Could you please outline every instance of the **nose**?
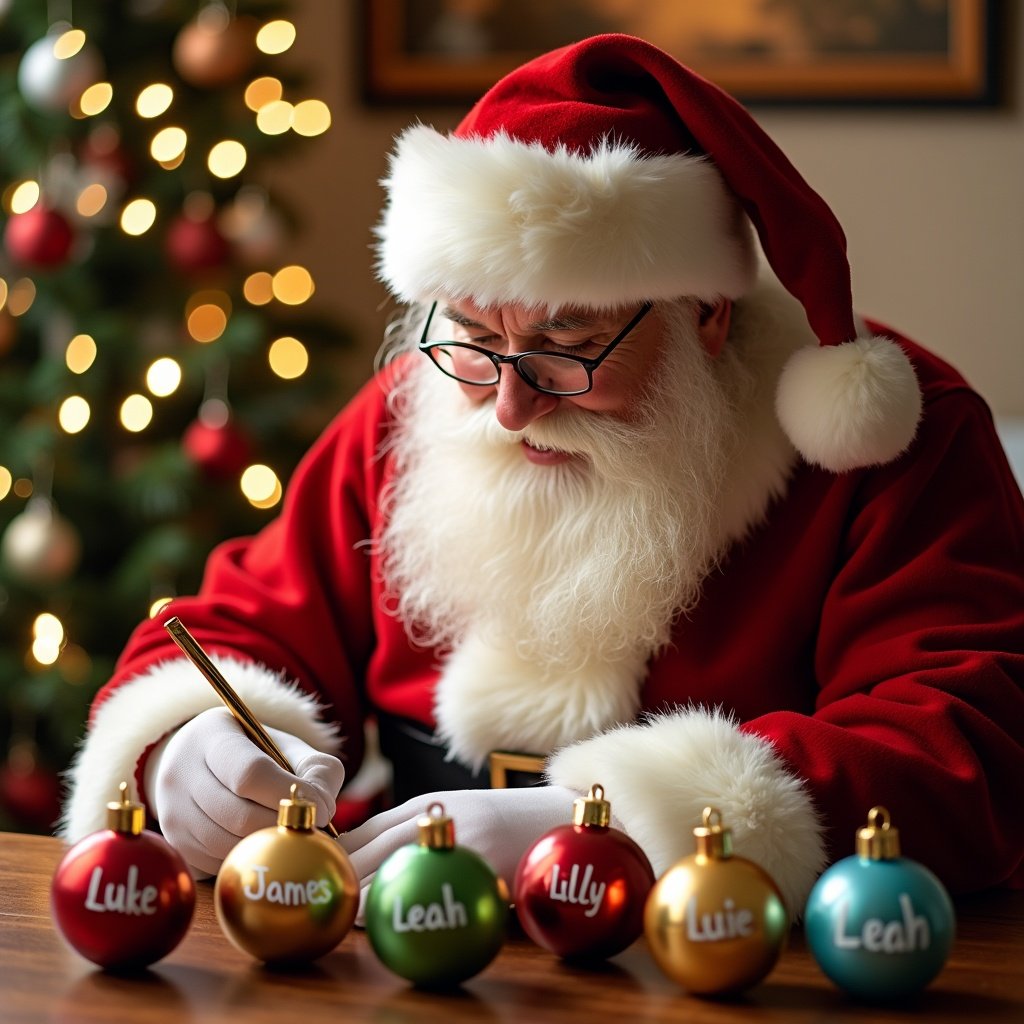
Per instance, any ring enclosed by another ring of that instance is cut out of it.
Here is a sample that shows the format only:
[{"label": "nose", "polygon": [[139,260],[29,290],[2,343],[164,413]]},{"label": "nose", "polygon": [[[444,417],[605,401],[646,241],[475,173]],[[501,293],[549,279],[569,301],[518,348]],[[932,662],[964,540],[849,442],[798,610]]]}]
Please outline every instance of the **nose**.
[{"label": "nose", "polygon": [[512,366],[504,365],[501,369],[499,381],[495,386],[496,391],[495,414],[499,423],[508,430],[520,430],[549,413],[557,406],[560,400],[558,396],[546,394],[531,387],[523,380]]}]

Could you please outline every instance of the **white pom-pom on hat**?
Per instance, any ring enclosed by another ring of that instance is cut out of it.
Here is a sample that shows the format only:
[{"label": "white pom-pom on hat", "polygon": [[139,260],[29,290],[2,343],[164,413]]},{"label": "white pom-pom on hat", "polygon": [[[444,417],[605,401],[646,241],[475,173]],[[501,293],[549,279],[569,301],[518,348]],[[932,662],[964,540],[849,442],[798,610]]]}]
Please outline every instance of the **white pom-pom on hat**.
[{"label": "white pom-pom on hat", "polygon": [[913,439],[921,413],[921,396],[915,373],[904,350],[891,339],[871,335],[837,345],[802,348],[789,359],[779,379],[776,394],[776,414],[788,437],[807,462],[837,473],[860,467],[884,464],[902,455]]}]

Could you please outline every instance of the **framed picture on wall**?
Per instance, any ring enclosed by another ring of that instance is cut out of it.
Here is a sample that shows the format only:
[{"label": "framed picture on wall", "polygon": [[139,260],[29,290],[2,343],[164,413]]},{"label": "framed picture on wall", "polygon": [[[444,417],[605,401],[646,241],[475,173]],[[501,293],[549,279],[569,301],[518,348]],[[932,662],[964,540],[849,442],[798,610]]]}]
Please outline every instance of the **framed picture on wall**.
[{"label": "framed picture on wall", "polygon": [[998,101],[997,47],[1003,10],[998,0],[670,0],[363,0],[364,92],[368,102],[470,103],[506,72],[534,55],[595,33],[624,32],[648,39],[746,102],[782,104],[958,104],[995,105]]}]

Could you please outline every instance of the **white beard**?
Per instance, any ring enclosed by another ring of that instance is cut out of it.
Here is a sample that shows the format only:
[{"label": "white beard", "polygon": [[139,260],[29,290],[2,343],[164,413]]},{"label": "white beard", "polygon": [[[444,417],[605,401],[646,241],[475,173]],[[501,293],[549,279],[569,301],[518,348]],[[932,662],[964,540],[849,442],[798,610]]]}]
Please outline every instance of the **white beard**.
[{"label": "white beard", "polygon": [[[546,751],[572,739],[633,717],[648,659],[667,644],[675,618],[697,603],[702,583],[730,541],[720,519],[723,488],[735,446],[737,409],[750,382],[727,348],[714,362],[705,353],[694,331],[692,307],[683,301],[665,315],[669,353],[633,422],[624,422],[566,405],[516,433],[497,424],[492,400],[473,406],[458,386],[422,359],[395,393],[400,426],[394,441],[397,481],[384,506],[386,524],[378,545],[392,607],[416,641],[450,652],[439,686],[436,706],[439,730],[455,756],[477,766],[492,747]],[[523,458],[522,441],[584,454],[589,458],[555,466],[536,466]]]}]

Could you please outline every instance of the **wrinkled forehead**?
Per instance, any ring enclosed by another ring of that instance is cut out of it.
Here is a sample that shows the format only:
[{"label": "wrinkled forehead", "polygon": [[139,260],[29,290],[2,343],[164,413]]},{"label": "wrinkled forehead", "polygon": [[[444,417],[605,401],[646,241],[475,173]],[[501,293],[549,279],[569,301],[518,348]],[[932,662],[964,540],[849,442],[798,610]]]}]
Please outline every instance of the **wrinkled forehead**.
[{"label": "wrinkled forehead", "polygon": [[570,302],[558,305],[513,303],[479,303],[470,298],[449,297],[438,300],[437,313],[443,317],[461,322],[488,325],[498,323],[513,325],[519,330],[550,331],[592,330],[614,325],[635,310],[617,307],[598,309],[582,304]]}]

